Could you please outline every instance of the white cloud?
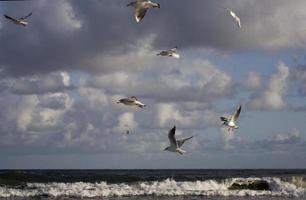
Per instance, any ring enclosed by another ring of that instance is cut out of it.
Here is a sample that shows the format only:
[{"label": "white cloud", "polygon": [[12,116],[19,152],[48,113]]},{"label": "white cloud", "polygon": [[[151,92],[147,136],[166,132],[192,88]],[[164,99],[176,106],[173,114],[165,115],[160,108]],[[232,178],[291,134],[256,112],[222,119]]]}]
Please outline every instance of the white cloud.
[{"label": "white cloud", "polygon": [[297,143],[301,141],[301,137],[300,130],[296,128],[293,128],[290,132],[290,133],[286,135],[280,134],[275,135],[273,139],[274,143],[277,144],[293,144]]},{"label": "white cloud", "polygon": [[218,123],[218,119],[216,115],[213,111],[209,110],[191,110],[185,109],[178,104],[176,103],[160,103],[156,105],[156,113],[155,117],[156,123],[158,127],[166,128],[171,126],[176,125],[179,127],[186,128],[202,128],[206,126],[214,125]]},{"label": "white cloud", "polygon": [[264,90],[253,99],[251,100],[250,105],[255,109],[275,110],[279,110],[283,109],[286,105],[284,101],[284,94],[285,96],[288,88],[290,71],[289,72],[289,67],[287,66],[282,62],[281,61],[277,67],[277,73],[272,75],[269,80],[269,82],[266,89]]},{"label": "white cloud", "polygon": [[11,80],[11,85],[10,89],[13,93],[18,94],[41,94],[53,92],[60,92],[66,89],[71,89],[72,87],[69,82],[70,78],[69,74],[65,72],[55,72],[47,75],[34,76],[19,77],[21,78]]},{"label": "white cloud", "polygon": [[80,29],[82,27],[82,23],[81,20],[76,17],[77,16],[71,4],[68,0],[64,0],[64,1],[53,2],[47,1],[43,4],[39,5],[41,10],[48,10],[49,15],[45,18],[42,19],[44,19],[44,23],[47,23],[51,29],[50,30],[51,32],[56,31],[61,33],[66,32],[68,32]]},{"label": "white cloud", "polygon": [[15,111],[13,113],[15,114],[17,129],[22,131],[26,131],[33,118],[33,114],[34,110],[38,103],[38,101],[37,96],[33,95],[29,95],[31,96],[25,96],[20,99],[20,101],[17,106]]},{"label": "white cloud", "polygon": [[133,132],[134,130],[138,128],[138,123],[135,121],[134,114],[130,112],[128,112],[121,114],[118,118],[118,125],[114,128],[114,132],[125,133],[127,131]]},{"label": "white cloud", "polygon": [[246,80],[246,86],[247,88],[252,90],[257,89],[260,87],[261,83],[261,78],[259,74],[255,72],[250,72],[248,75],[247,79]]}]

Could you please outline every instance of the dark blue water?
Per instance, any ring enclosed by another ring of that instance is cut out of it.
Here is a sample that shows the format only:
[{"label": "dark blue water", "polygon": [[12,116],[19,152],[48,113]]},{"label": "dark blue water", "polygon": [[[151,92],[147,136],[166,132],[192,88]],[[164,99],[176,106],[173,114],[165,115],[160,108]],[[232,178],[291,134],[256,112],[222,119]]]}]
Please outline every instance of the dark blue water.
[{"label": "dark blue water", "polygon": [[291,199],[306,199],[306,170],[0,170],[0,199],[8,198],[13,199],[109,199],[184,199]]}]

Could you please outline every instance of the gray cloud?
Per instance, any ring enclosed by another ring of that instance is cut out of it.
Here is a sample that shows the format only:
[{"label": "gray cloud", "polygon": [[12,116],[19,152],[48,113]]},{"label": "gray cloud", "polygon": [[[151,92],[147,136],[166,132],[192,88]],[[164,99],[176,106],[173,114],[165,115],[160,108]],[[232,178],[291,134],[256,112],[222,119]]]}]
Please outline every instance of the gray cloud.
[{"label": "gray cloud", "polygon": [[277,67],[277,72],[270,77],[269,82],[266,89],[265,89],[257,94],[251,99],[250,104],[252,108],[262,110],[279,110],[283,109],[286,105],[286,104],[283,98],[286,94],[289,87],[289,82],[290,72],[289,67],[284,64],[281,61]]},{"label": "gray cloud", "polygon": [[[222,1],[182,1],[173,5],[172,1],[160,0],[163,8],[150,11],[140,24],[135,23],[133,17],[133,9],[125,7],[128,1],[100,0],[83,1],[71,0],[42,0],[17,4],[7,4],[1,3],[3,12],[16,16],[33,11],[29,26],[25,27],[18,27],[4,20],[0,20],[0,94],[0,153],[5,155],[95,153],[103,154],[124,153],[160,153],[167,142],[167,130],[176,123],[178,127],[178,135],[196,135],[198,140],[192,140],[188,146],[192,152],[209,153],[238,151],[251,145],[253,151],[257,145],[264,147],[270,145],[272,149],[288,149],[303,142],[302,136],[298,134],[281,135],[253,143],[236,136],[221,134],[220,138],[209,138],[203,131],[219,133],[218,108],[225,109],[224,101],[236,101],[238,94],[236,76],[206,58],[200,59],[197,51],[206,50],[217,56],[250,50],[276,51],[289,48],[304,48],[306,36],[303,26],[306,15],[303,9],[306,5],[305,1],[298,0],[294,3],[283,0],[269,0],[262,2],[252,0]],[[264,85],[264,76],[251,72],[245,83],[248,89],[252,89],[253,108],[261,110],[281,110],[287,105],[284,99],[289,79],[289,67],[280,65],[277,72],[270,77],[268,85]],[[135,95],[149,105],[143,110],[122,106],[115,103],[120,97]],[[154,56],[162,49],[166,49],[178,45],[183,59],[177,60]],[[239,30],[222,7],[230,7],[241,17],[243,28]],[[292,74],[304,85],[303,69],[299,68]],[[126,128],[132,132],[129,136],[124,134]],[[300,94],[305,90],[300,86]]]},{"label": "gray cloud", "polygon": [[[40,1],[26,2],[19,4],[3,4],[3,12],[18,16],[33,9],[34,14],[30,20],[30,25],[25,28],[16,26],[6,21],[2,22],[2,27],[0,36],[1,46],[0,55],[1,65],[8,74],[17,76],[41,72],[45,73],[62,69],[69,70],[78,69],[91,72],[99,66],[88,67],[86,62],[100,55],[113,53],[118,56],[123,55],[136,43],[153,34],[154,35],[153,48],[157,50],[177,45],[183,49],[202,48],[231,51],[258,48],[272,50],[303,47],[306,40],[303,24],[306,13],[302,9],[305,5],[304,0],[298,0],[293,4],[284,0],[277,1],[271,0],[263,2],[239,0],[235,1],[193,1],[192,3],[185,1],[175,5],[168,1],[161,1],[162,9],[154,10],[148,14],[141,24],[135,24],[133,17],[133,10],[125,6],[128,1],[85,1],[73,1],[63,0],[47,1]],[[243,28],[239,31],[222,7],[229,7],[236,11],[242,18]],[[287,15],[293,11],[296,15]]]}]

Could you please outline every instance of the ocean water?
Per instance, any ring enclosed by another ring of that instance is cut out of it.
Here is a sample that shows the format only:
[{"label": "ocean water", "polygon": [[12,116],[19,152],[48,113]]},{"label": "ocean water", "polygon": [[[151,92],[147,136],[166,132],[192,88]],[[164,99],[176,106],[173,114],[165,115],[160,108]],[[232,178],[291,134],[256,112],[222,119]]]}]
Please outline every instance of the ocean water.
[{"label": "ocean water", "polygon": [[246,200],[261,199],[266,200],[271,199],[280,200],[287,199],[306,200],[306,170],[0,170],[0,199],[87,199],[126,200],[196,200],[204,199],[217,200]]}]

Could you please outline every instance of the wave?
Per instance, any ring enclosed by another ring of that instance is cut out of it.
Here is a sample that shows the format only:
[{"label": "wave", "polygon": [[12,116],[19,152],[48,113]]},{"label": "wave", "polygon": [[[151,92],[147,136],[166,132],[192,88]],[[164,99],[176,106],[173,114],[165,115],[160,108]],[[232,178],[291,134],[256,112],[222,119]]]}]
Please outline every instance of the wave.
[{"label": "wave", "polygon": [[28,183],[24,186],[20,188],[4,186],[0,187],[0,198],[19,197],[27,197],[44,196],[59,197],[63,196],[70,197],[81,197],[85,198],[102,197],[125,196],[146,196],[150,195],[161,196],[275,196],[298,197],[305,196],[306,189],[297,184],[293,181],[288,182],[277,178],[268,177],[266,178],[233,178],[220,181],[213,180],[199,181],[176,181],[171,179],[167,179],[162,181],[140,182],[129,184],[125,183],[117,184],[109,184],[105,182],[90,183],[88,182],[61,183]]}]

